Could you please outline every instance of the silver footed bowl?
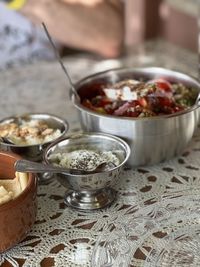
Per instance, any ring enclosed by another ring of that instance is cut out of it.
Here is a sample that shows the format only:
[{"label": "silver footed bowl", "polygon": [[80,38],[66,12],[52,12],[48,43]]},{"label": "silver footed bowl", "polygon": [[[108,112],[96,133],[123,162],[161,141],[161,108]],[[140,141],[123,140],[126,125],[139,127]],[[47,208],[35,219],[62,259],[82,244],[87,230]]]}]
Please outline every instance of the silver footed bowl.
[{"label": "silver footed bowl", "polygon": [[65,157],[63,153],[69,154],[68,153],[82,149],[104,152],[108,152],[110,151],[116,154],[119,160],[119,164],[116,166],[108,167],[108,169],[96,172],[92,172],[91,174],[69,174],[57,173],[57,177],[59,181],[67,190],[65,197],[65,203],[69,206],[79,209],[86,210],[90,210],[102,208],[112,203],[116,196],[114,188],[120,177],[120,173],[123,166],[128,159],[130,154],[130,149],[127,143],[120,138],[107,134],[90,132],[92,133],[83,133],[71,135],[70,137],[59,139],[61,140],[56,141],[46,148],[44,155],[44,160],[48,165],[54,164],[52,158],[62,152],[62,159]]}]

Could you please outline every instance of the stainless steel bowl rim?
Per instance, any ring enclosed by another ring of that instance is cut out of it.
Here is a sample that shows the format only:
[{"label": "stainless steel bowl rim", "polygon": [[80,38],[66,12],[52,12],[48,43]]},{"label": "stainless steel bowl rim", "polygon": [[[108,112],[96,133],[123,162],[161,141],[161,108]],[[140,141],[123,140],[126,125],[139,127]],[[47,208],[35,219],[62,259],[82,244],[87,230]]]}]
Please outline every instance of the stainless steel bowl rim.
[{"label": "stainless steel bowl rim", "polygon": [[86,82],[95,78],[98,77],[98,78],[106,74],[115,74],[118,72],[122,73],[123,72],[131,71],[135,72],[140,71],[144,73],[151,73],[162,72],[166,74],[177,75],[182,76],[182,78],[188,78],[195,82],[196,84],[199,88],[199,93],[196,101],[195,104],[188,108],[182,111],[176,112],[172,114],[161,115],[157,116],[140,118],[138,117],[132,117],[118,116],[106,114],[103,114],[95,112],[85,107],[78,101],[77,100],[72,91],[70,92],[70,96],[75,107],[79,109],[79,110],[83,110],[87,113],[97,117],[112,118],[112,119],[121,120],[145,121],[154,120],[169,119],[173,117],[177,117],[195,110],[200,107],[200,84],[198,80],[190,75],[189,75],[185,73],[159,67],[146,67],[142,68],[117,68],[111,69],[93,74],[86,77],[78,81],[75,85],[76,90],[79,90],[78,89],[82,83]]},{"label": "stainless steel bowl rim", "polygon": [[[65,135],[69,128],[69,125],[67,121],[58,116],[48,113],[23,113],[25,114],[11,116],[7,117],[4,118],[0,120],[0,124],[3,124],[4,120],[5,121],[22,118],[23,120],[23,117],[40,116],[49,116],[49,117],[58,121],[64,126],[65,130],[60,136],[53,140],[54,141],[61,138]],[[42,143],[42,144],[26,145],[9,144],[2,142],[2,144],[5,144],[9,146],[10,147],[18,147],[23,148],[30,147],[28,148],[39,147],[43,148],[43,145],[48,145],[48,144],[53,141],[49,141],[49,142]]]}]

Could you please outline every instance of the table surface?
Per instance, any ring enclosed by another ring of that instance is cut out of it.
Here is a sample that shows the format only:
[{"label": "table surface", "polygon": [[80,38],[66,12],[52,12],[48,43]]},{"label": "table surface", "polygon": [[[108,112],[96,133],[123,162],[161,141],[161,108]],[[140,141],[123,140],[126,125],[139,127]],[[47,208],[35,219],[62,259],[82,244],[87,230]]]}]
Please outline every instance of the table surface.
[{"label": "table surface", "polygon": [[[135,243],[130,244],[132,251],[131,266],[162,266],[153,264],[152,249],[157,243],[162,249],[161,237],[155,236],[159,229],[168,229],[166,236],[174,240],[180,237],[183,233],[191,238],[195,231],[200,231],[199,219],[200,215],[194,212],[198,209],[198,197],[200,193],[200,144],[199,129],[197,129],[193,139],[183,154],[164,163],[151,166],[132,169],[125,168],[122,172],[120,182],[116,187],[118,193],[116,201],[109,207],[88,213],[72,209],[64,205],[63,198],[66,189],[55,180],[48,184],[39,185],[38,192],[38,209],[37,220],[27,238],[15,247],[0,255],[0,266],[57,266],[62,267],[95,266],[90,262],[96,241],[105,240],[104,231],[108,237],[110,233],[108,226],[115,225],[116,232],[114,240],[118,242],[117,248],[121,247],[118,239],[121,232],[119,225],[123,223],[123,227],[127,227],[128,223],[132,223],[128,230],[135,228]],[[77,114],[69,99],[69,85],[57,62],[37,62],[30,65],[8,70],[0,73],[0,117],[3,118],[11,115],[29,112],[47,112],[60,116],[69,122],[71,133],[80,130]],[[160,40],[155,40],[147,43],[140,48],[131,50],[119,60],[106,60],[102,61],[87,55],[72,56],[65,58],[65,63],[68,67],[73,81],[76,81],[88,74],[114,67],[159,66],[181,71],[196,76],[198,63],[196,55]],[[127,266],[124,260],[126,248],[122,247],[123,252],[118,252],[118,258],[110,254],[117,267],[123,261],[123,266]],[[187,213],[184,207],[193,206],[193,213]],[[190,247],[194,247],[193,251],[200,247],[195,247],[196,238]],[[127,240],[123,241],[124,236],[119,239],[127,247]],[[176,236],[170,237],[172,232],[176,232]],[[181,220],[179,215],[182,208],[183,210]],[[151,255],[149,262],[145,260]],[[152,212],[155,216],[148,217]],[[165,244],[170,240],[165,238]],[[169,266],[182,266],[177,264]],[[165,222],[161,228],[161,222]],[[188,225],[190,229],[188,234]]]}]

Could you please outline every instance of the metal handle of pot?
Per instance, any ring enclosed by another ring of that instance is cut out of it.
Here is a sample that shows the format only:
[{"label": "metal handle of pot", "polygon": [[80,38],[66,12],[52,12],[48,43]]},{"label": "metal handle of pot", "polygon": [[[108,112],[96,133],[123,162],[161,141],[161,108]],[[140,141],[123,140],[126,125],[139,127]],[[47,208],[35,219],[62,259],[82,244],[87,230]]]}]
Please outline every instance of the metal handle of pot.
[{"label": "metal handle of pot", "polygon": [[80,97],[77,92],[75,88],[70,87],[69,94],[70,99],[74,102],[76,101],[80,102]]}]

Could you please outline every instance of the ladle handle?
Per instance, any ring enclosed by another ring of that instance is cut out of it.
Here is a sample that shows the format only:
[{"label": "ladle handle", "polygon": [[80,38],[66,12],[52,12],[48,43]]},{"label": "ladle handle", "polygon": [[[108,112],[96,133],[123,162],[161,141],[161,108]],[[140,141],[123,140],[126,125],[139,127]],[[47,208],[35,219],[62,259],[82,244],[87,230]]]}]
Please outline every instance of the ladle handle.
[{"label": "ladle handle", "polygon": [[61,66],[61,67],[63,70],[69,81],[71,88],[71,89],[73,93],[79,101],[79,96],[72,81],[70,76],[62,60],[61,59],[61,58],[55,45],[52,39],[44,22],[42,22],[42,25],[49,41],[52,46],[53,49],[56,57]]},{"label": "ladle handle", "polygon": [[15,170],[21,172],[25,172],[42,173],[46,173],[44,172],[53,173],[57,173],[74,174],[80,174],[80,170],[72,170],[65,168],[55,167],[57,166],[46,165],[42,163],[34,162],[21,159],[23,160],[17,160],[15,164]]}]

